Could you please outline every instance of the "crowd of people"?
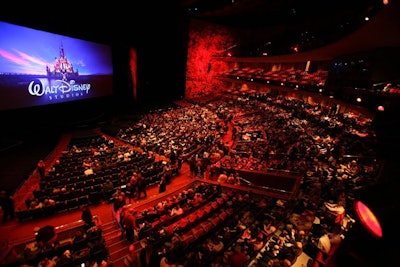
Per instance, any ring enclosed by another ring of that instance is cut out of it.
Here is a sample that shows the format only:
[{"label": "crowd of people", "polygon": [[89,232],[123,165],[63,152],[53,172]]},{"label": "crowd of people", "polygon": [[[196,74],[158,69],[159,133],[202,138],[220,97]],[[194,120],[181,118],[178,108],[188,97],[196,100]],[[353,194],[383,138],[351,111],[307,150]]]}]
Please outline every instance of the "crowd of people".
[{"label": "crowd of people", "polygon": [[[215,100],[205,103],[173,108],[150,116],[130,127],[120,130],[118,137],[145,150],[157,148],[157,152],[167,156],[174,151],[190,165],[190,177],[213,179],[222,184],[240,185],[242,180],[237,171],[256,171],[267,173],[288,173],[302,176],[302,202],[307,203],[308,208],[298,206],[288,222],[301,231],[312,229],[318,229],[321,224],[324,231],[314,230],[314,238],[332,231],[337,225],[343,232],[345,220],[353,220],[354,214],[351,207],[348,203],[354,195],[354,191],[363,187],[375,184],[379,176],[380,162],[374,149],[376,144],[375,134],[372,125],[372,119],[362,114],[355,114],[351,111],[341,112],[337,106],[324,106],[314,103],[308,103],[303,100],[259,94],[225,100]],[[304,211],[311,208],[315,212],[312,217]],[[231,130],[231,140],[225,139]],[[195,142],[189,149],[185,144]],[[200,132],[199,124],[205,125]],[[172,125],[181,125],[173,129]]]},{"label": "crowd of people", "polygon": [[[308,103],[303,100],[281,97],[275,98],[265,93],[236,98],[210,101],[201,105],[197,104],[174,108],[160,112],[156,112],[131,126],[120,130],[117,137],[146,151],[153,150],[167,157],[177,156],[190,165],[190,177],[212,178],[237,183],[238,171],[254,171],[292,174],[304,177],[305,182],[315,187],[337,188],[340,192],[347,191],[351,194],[352,189],[375,183],[381,163],[378,158],[375,150],[376,138],[372,124],[372,118],[351,111],[340,112],[336,105],[325,106],[315,103]],[[340,193],[319,189],[321,194],[335,194]],[[255,140],[246,140],[248,136],[257,133]],[[230,132],[231,138],[227,140],[226,137]]]},{"label": "crowd of people", "polygon": [[[324,216],[334,215],[333,226],[337,225],[342,226],[345,215],[353,216],[351,209],[346,203],[352,196],[353,190],[376,182],[380,163],[374,150],[375,138],[370,119],[361,115],[355,116],[350,112],[341,114],[337,109],[297,99],[279,97],[274,98],[267,94],[263,94],[208,102],[176,107],[151,113],[126,128],[120,130],[115,136],[131,146],[116,146],[114,142],[104,136],[83,144],[72,144],[63,158],[46,172],[38,168],[42,176],[41,191],[48,200],[66,190],[71,195],[71,185],[75,188],[83,181],[70,182],[71,176],[84,177],[85,182],[99,178],[97,174],[101,173],[101,187],[98,191],[102,199],[113,202],[114,209],[125,237],[132,245],[142,230],[138,212],[127,208],[132,199],[138,200],[147,197],[146,187],[151,183],[159,186],[159,193],[165,192],[168,182],[185,161],[189,165],[190,177],[208,180],[214,180],[221,184],[241,185],[241,179],[239,172],[256,170],[264,173],[281,172],[301,174],[303,178],[301,192],[303,203],[309,205],[318,217],[331,224]],[[307,208],[299,205],[288,222],[300,230],[309,230],[315,223],[308,220]],[[176,205],[168,210],[170,217],[182,215],[188,203],[184,205]],[[255,238],[253,246],[260,249],[266,244]],[[218,240],[210,240],[208,247],[218,248]],[[166,206],[163,201],[160,206],[154,209],[154,213],[158,213]],[[50,177],[58,177],[57,183],[66,182],[62,187],[54,186],[55,180]],[[13,212],[5,213],[5,219],[12,218]],[[155,155],[163,157],[163,161],[155,162]],[[29,203],[29,208],[36,208],[35,200]],[[77,159],[81,162],[80,166],[71,164]],[[235,247],[231,252],[240,254],[239,249]],[[89,219],[84,219],[86,225],[91,226]],[[162,264],[166,265],[169,259],[164,259]],[[147,211],[146,216],[151,216],[151,212]],[[68,175],[64,172],[68,166]],[[191,203],[198,196],[194,195]],[[86,213],[85,218],[91,217]]]}]

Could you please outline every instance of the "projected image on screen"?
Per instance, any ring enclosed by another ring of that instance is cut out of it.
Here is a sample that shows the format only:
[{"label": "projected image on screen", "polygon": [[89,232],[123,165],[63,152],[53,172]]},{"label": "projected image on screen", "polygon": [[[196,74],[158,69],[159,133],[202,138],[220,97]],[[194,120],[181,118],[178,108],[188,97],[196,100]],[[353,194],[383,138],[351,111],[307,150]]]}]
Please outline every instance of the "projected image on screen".
[{"label": "projected image on screen", "polygon": [[86,41],[20,26],[0,21],[0,31],[2,36],[0,40],[0,110],[7,110],[81,100],[98,97],[109,96],[113,95],[112,80],[113,73],[111,47],[107,45]]}]

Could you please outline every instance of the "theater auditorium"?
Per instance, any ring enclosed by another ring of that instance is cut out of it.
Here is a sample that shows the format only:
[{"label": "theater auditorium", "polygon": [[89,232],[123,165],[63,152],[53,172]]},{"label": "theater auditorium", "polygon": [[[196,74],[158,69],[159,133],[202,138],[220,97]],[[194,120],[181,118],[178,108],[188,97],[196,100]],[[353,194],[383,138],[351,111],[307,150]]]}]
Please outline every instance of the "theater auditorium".
[{"label": "theater auditorium", "polygon": [[67,3],[28,3],[23,14],[18,2],[0,12],[0,118],[0,265],[7,267],[48,267],[52,266],[89,267],[256,267],[260,266],[287,267],[393,266],[398,262],[397,212],[400,208],[399,174],[400,40],[399,2],[391,0],[345,1],[318,1],[206,0],[146,1],[84,6],[74,0]]}]

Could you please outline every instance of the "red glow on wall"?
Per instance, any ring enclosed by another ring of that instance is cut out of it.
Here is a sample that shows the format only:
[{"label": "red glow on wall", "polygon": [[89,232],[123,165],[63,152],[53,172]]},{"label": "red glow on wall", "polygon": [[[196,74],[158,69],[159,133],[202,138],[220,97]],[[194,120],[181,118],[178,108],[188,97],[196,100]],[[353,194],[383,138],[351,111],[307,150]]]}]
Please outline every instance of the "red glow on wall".
[{"label": "red glow on wall", "polygon": [[215,78],[217,76],[221,73],[227,70],[228,63],[220,60],[219,58],[226,56],[226,48],[231,46],[235,43],[230,32],[227,28],[221,26],[193,20],[190,27],[187,63],[185,96],[188,98],[193,98],[215,94],[218,90],[223,89],[223,82]]},{"label": "red glow on wall", "polygon": [[133,96],[134,100],[137,101],[137,76],[136,78],[137,72],[137,57],[136,50],[134,49],[130,49],[130,68],[132,80],[132,84]]},{"label": "red glow on wall", "polygon": [[377,218],[373,212],[362,202],[360,201],[356,201],[355,204],[355,209],[360,220],[362,224],[366,229],[368,231],[374,236],[380,238],[382,238],[383,235],[381,226]]}]

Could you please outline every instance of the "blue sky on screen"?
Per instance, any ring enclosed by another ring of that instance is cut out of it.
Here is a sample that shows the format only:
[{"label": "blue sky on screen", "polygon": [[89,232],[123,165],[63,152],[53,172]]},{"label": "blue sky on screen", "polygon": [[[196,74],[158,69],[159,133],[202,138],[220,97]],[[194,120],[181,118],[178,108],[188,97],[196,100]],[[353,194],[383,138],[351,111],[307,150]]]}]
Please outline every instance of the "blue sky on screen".
[{"label": "blue sky on screen", "polygon": [[75,70],[78,70],[80,75],[89,75],[112,74],[112,62],[111,47],[107,45],[95,43],[65,36],[37,30],[0,21],[0,73],[33,74],[41,75],[46,74],[46,65],[53,69],[54,59],[60,55],[60,47],[63,46],[65,55],[70,63],[72,63]]}]

